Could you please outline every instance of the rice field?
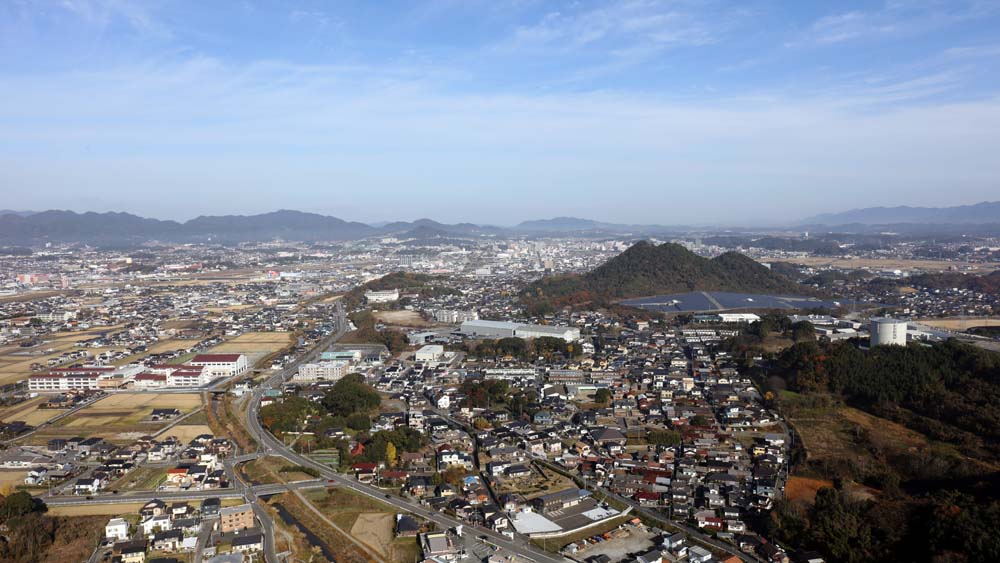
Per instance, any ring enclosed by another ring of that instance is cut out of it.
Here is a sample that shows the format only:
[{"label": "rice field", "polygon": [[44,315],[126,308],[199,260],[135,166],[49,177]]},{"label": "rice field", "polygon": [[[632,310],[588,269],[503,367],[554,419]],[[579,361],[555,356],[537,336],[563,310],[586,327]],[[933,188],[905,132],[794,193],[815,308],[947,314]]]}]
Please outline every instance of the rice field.
[{"label": "rice field", "polygon": [[76,436],[100,436],[112,441],[132,441],[144,435],[152,435],[171,424],[171,421],[147,422],[152,408],[177,408],[184,415],[202,406],[201,395],[196,393],[170,394],[138,393],[118,393],[101,399],[68,417],[42,429],[28,439],[30,444],[43,444],[49,439],[57,437],[64,438]]},{"label": "rice field", "polygon": [[5,422],[18,420],[32,426],[37,426],[64,412],[66,409],[41,409],[38,407],[48,399],[44,397],[39,397],[18,404],[0,411],[0,420]]},{"label": "rice field", "polygon": [[179,424],[164,431],[156,437],[159,439],[164,439],[171,436],[175,437],[183,443],[187,443],[194,438],[203,434],[213,434],[212,430],[207,425],[197,424]]},{"label": "rice field", "polygon": [[[31,348],[22,348],[16,345],[0,347],[0,384],[7,384],[28,378],[32,373],[31,368],[32,364],[39,363],[45,366],[48,360],[59,357],[63,353],[81,349],[74,344],[81,341],[91,339],[102,333],[117,330],[118,327],[101,327],[84,331],[60,333],[53,335],[46,335],[41,344]],[[93,356],[112,349],[110,348],[86,348]]]}]

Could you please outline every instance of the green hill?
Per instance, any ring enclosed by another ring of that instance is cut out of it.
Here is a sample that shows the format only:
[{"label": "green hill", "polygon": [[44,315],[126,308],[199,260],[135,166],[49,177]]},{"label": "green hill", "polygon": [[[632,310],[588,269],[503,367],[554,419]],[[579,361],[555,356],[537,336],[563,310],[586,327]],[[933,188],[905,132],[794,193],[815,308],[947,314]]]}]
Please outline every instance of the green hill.
[{"label": "green hill", "polygon": [[589,273],[546,277],[529,285],[522,295],[529,305],[547,305],[558,306],[589,302],[598,302],[668,293],[696,291],[723,291],[757,293],[802,294],[806,289],[789,279],[739,253],[729,252],[712,259],[703,258],[676,243],[665,243],[658,246],[642,240]]}]

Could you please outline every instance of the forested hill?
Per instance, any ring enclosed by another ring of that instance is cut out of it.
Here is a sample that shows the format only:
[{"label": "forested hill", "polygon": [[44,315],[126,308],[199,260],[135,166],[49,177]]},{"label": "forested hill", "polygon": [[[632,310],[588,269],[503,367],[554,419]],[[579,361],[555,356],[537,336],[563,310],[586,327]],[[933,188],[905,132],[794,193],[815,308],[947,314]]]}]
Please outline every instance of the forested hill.
[{"label": "forested hill", "polygon": [[703,258],[676,243],[665,243],[658,246],[642,240],[592,271],[582,275],[567,275],[546,277],[528,286],[524,293],[525,299],[535,305],[543,302],[555,306],[596,301],[605,301],[633,297],[693,291],[724,291],[761,293],[800,294],[805,290],[802,286],[737,252],[729,252],[712,259]]}]

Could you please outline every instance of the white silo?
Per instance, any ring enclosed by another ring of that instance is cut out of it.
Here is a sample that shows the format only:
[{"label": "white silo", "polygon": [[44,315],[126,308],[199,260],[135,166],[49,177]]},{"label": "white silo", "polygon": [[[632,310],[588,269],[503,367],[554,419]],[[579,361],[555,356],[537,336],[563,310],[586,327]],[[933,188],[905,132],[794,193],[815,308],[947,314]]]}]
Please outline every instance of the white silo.
[{"label": "white silo", "polygon": [[871,346],[886,345],[906,345],[907,325],[907,321],[888,317],[873,317],[871,320],[870,331],[871,335],[870,342]]}]

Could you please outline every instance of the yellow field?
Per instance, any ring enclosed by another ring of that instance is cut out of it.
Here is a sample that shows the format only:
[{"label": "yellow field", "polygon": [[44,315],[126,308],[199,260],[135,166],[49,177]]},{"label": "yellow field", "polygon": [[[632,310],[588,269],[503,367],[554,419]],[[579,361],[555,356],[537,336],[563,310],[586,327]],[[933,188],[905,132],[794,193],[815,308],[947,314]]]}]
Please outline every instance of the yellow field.
[{"label": "yellow field", "polygon": [[374,318],[378,321],[388,325],[411,327],[428,327],[434,324],[426,321],[417,311],[401,310],[399,311],[380,311],[374,313]]},{"label": "yellow field", "polygon": [[28,471],[22,470],[9,471],[5,470],[0,472],[0,491],[6,490],[15,487],[15,486],[24,484],[24,480],[28,473]]},{"label": "yellow field", "polygon": [[185,425],[181,424],[170,428],[156,437],[159,439],[164,439],[170,436],[175,437],[182,442],[187,443],[194,438],[203,434],[213,434],[212,430],[206,425]]},{"label": "yellow field", "polygon": [[[96,336],[100,333],[114,331],[118,327],[103,327],[86,331],[59,333],[52,335],[46,335],[41,345],[33,348],[25,349],[15,345],[0,347],[0,384],[12,383],[29,377],[32,373],[30,368],[33,363],[39,363],[45,366],[48,359],[57,357],[65,352],[80,349],[73,344],[80,341],[87,340]],[[85,348],[94,356],[111,348]],[[24,354],[24,352],[38,352],[38,354]]]},{"label": "yellow field", "polygon": [[974,327],[987,327],[1000,326],[1000,318],[932,318],[928,319],[918,319],[913,322],[933,327],[954,330],[964,330]]},{"label": "yellow field", "polygon": [[123,503],[121,504],[104,504],[84,505],[66,506],[52,505],[48,506],[47,514],[54,516],[89,516],[93,515],[110,516],[121,516],[136,513],[143,507],[145,503]]},{"label": "yellow field", "polygon": [[39,405],[45,402],[47,399],[43,397],[38,397],[8,408],[0,412],[0,420],[5,421],[9,421],[20,420],[32,426],[37,426],[66,411],[62,409],[38,409]]},{"label": "yellow field", "polygon": [[161,340],[147,348],[147,354],[157,354],[179,350],[185,350],[197,343],[197,341],[192,340],[172,339]]},{"label": "yellow field", "polygon": [[121,439],[155,433],[170,422],[147,423],[143,422],[154,408],[178,408],[184,415],[201,406],[201,395],[195,393],[175,394],[130,394],[122,393],[105,397],[67,418],[61,420],[52,427],[47,427],[41,431],[43,438],[52,435],[64,435],[68,432],[81,435],[100,433],[123,433]]},{"label": "yellow field", "polygon": [[264,332],[260,333],[246,333],[212,348],[208,353],[235,353],[267,355],[282,349],[291,343],[293,334],[285,332]]}]

